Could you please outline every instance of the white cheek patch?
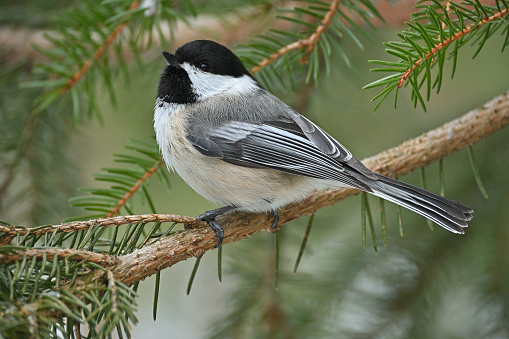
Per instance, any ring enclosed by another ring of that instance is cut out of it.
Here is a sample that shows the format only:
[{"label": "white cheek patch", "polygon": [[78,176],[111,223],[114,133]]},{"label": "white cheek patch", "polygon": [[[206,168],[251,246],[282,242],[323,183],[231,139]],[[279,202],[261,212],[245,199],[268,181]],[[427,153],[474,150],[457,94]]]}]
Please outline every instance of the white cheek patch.
[{"label": "white cheek patch", "polygon": [[192,84],[192,87],[199,100],[203,100],[221,94],[235,94],[248,93],[258,88],[257,84],[252,78],[247,75],[238,78],[225,75],[220,75],[201,71],[201,70],[187,63],[183,63],[181,66],[187,73]]}]

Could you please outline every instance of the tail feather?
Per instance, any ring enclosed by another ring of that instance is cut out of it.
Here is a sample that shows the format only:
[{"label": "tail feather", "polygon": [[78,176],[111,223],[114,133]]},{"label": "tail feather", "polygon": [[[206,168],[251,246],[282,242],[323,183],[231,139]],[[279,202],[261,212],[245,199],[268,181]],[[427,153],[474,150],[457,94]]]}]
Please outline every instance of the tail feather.
[{"label": "tail feather", "polygon": [[369,182],[369,185],[372,190],[372,194],[402,206],[423,216],[450,231],[456,233],[464,233],[463,228],[468,226],[467,221],[471,220],[473,211],[465,205],[433,193],[408,184],[377,174],[378,180]]}]

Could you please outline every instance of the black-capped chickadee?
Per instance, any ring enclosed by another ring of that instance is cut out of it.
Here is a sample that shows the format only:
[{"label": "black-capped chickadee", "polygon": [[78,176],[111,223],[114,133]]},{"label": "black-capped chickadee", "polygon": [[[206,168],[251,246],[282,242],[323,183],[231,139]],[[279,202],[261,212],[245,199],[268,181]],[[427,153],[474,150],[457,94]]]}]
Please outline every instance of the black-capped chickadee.
[{"label": "black-capped chickadee", "polygon": [[255,80],[236,55],[223,45],[207,40],[197,40],[183,45],[173,54],[162,52],[167,64],[161,76],[155,108],[154,123],[157,141],[167,165],[175,170],[194,190],[207,199],[226,206],[203,214],[199,218],[207,222],[215,232],[220,246],[223,238],[223,228],[214,220],[217,216],[233,209],[252,212],[273,213],[274,219],[273,227],[277,222],[277,211],[284,206],[303,199],[315,191],[333,188],[352,187],[372,194],[402,206],[423,216],[454,233],[464,233],[463,229],[472,218],[473,211],[466,206],[438,195],[370,171],[342,145],[324,131],[267,91]]}]

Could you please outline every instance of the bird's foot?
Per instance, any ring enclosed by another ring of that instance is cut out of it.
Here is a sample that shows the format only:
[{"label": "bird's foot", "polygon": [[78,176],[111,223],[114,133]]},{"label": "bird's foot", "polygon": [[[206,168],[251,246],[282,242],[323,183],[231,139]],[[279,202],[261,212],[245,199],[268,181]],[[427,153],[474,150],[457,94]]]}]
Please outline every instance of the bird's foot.
[{"label": "bird's foot", "polygon": [[271,229],[275,228],[279,220],[279,217],[278,210],[275,210],[271,212],[271,213],[274,218],[274,220],[271,226],[270,227]]},{"label": "bird's foot", "polygon": [[217,240],[218,238],[218,242],[214,248],[219,248],[223,242],[224,234],[224,230],[215,219],[220,215],[228,212],[236,208],[235,206],[226,206],[214,210],[208,211],[196,217],[197,218],[208,223],[210,227],[214,230]]}]

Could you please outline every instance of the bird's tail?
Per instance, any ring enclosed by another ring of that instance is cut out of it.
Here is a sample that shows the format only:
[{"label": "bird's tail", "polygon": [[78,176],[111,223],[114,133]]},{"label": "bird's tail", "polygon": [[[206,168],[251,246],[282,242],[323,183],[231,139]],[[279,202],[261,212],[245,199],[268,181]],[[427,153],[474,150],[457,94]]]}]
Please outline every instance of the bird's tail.
[{"label": "bird's tail", "polygon": [[463,228],[468,226],[466,222],[472,219],[473,210],[462,204],[433,193],[405,183],[377,174],[378,180],[370,181],[369,185],[372,190],[370,193],[402,206],[423,216],[450,231],[456,233],[464,233]]}]

